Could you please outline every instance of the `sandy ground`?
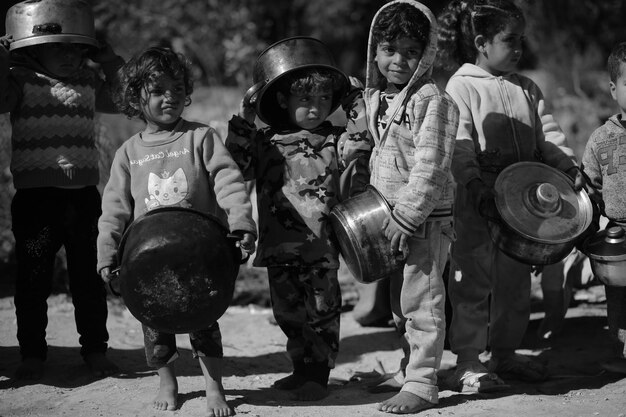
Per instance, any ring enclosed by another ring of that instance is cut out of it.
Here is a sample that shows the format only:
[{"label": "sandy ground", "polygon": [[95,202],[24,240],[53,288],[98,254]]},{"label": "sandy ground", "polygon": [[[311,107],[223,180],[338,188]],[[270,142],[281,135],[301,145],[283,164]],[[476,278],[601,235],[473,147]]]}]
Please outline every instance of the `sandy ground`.
[{"label": "sandy ground", "polygon": [[[145,365],[140,325],[118,301],[111,299],[108,325],[111,337],[109,357],[123,369],[122,374],[101,379],[92,377],[80,357],[73,317],[73,307],[65,295],[56,295],[49,299],[48,341],[50,348],[44,379],[32,384],[13,381],[12,376],[19,361],[12,296],[0,298],[0,416],[206,416],[202,377],[197,362],[192,359],[186,335],[178,336],[182,353],[177,365],[180,386],[179,409],[174,412],[160,412],[152,410],[150,404],[158,385],[158,376]],[[238,415],[287,417],[382,416],[374,407],[391,394],[370,394],[365,389],[365,381],[350,380],[356,373],[373,371],[379,361],[387,371],[396,370],[400,357],[398,338],[392,328],[362,328],[354,321],[349,310],[342,315],[342,337],[338,364],[331,374],[330,395],[322,401],[307,403],[291,401],[286,393],[269,388],[272,382],[290,372],[290,363],[285,354],[285,337],[277,326],[270,324],[271,311],[262,308],[232,306],[220,320],[225,350],[225,368],[224,383],[228,400]],[[534,313],[521,353],[532,355],[548,364],[551,374],[549,381],[534,385],[513,381],[510,392],[494,394],[456,393],[441,383],[440,403],[437,408],[422,412],[419,416],[626,416],[626,378],[602,371],[598,363],[610,354],[607,337],[605,304],[580,304],[569,310],[563,335],[550,346],[541,343],[533,336],[542,313]],[[451,371],[456,357],[446,350],[440,375],[441,382]]]}]

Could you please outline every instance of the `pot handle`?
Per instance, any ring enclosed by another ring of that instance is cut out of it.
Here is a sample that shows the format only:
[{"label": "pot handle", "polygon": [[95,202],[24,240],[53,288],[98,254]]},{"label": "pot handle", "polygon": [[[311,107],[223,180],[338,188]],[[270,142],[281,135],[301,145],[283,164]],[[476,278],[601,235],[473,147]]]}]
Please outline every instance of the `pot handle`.
[{"label": "pot handle", "polygon": [[[228,239],[232,239],[235,241],[239,241],[241,238],[242,237],[236,234],[230,233],[226,235]],[[249,260],[250,256],[250,254],[246,253],[245,257],[242,257],[240,264],[244,264]]]},{"label": "pot handle", "polygon": [[256,97],[258,93],[267,83],[266,81],[260,81],[248,89],[245,94],[243,100],[243,102],[245,106],[254,106],[256,102]]}]

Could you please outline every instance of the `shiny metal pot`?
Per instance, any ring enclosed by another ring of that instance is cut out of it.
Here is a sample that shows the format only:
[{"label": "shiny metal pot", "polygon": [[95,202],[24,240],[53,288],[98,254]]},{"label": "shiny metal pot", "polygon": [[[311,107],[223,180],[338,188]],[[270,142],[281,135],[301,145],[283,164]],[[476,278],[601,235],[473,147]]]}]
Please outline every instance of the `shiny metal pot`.
[{"label": "shiny metal pot", "polygon": [[542,265],[555,263],[566,257],[574,247],[582,233],[592,224],[593,208],[585,190],[574,192],[572,180],[561,172],[544,164],[535,162],[519,162],[508,167],[499,174],[495,186],[497,214],[495,218],[489,219],[489,231],[492,239],[501,251],[523,263],[531,265]]},{"label": "shiny metal pot", "polygon": [[610,286],[618,286],[622,287],[626,286],[626,232],[619,226],[614,226],[598,232],[585,241],[583,248],[583,252],[589,257],[592,270],[594,275],[603,283]]},{"label": "shiny metal pot", "polygon": [[323,43],[315,38],[300,36],[285,39],[273,44],[264,50],[258,57],[253,70],[253,80],[255,84],[249,88],[244,97],[245,101],[254,106],[258,117],[265,123],[274,127],[285,123],[287,115],[285,110],[281,108],[276,98],[277,88],[277,81],[294,71],[305,68],[316,68],[328,70],[337,73],[343,81],[343,86],[334,92],[331,113],[339,106],[341,98],[348,92],[349,81],[346,75],[336,67],[331,53]]},{"label": "shiny metal pot", "polygon": [[98,47],[99,43],[95,38],[94,19],[90,3],[83,0],[26,0],[14,5],[7,11],[5,26],[7,35],[13,36],[13,41],[10,46],[11,50],[39,44],[59,42],[84,44]]},{"label": "shiny metal pot", "polygon": [[231,302],[239,266],[242,261],[240,249],[235,246],[235,240],[229,237],[227,230],[212,216],[194,210],[174,207],[165,207],[153,210],[135,220],[124,233],[118,251],[120,292],[128,309],[139,321],[148,326],[167,333],[186,333],[208,327],[221,317]]},{"label": "shiny metal pot", "polygon": [[341,253],[348,268],[356,280],[362,283],[370,283],[382,279],[403,268],[405,261],[405,255],[401,253],[392,253],[389,240],[385,236],[382,230],[383,220],[390,218],[391,209],[388,203],[380,193],[372,186],[368,186],[364,192],[350,198],[334,207],[329,214],[331,224],[338,240]]}]

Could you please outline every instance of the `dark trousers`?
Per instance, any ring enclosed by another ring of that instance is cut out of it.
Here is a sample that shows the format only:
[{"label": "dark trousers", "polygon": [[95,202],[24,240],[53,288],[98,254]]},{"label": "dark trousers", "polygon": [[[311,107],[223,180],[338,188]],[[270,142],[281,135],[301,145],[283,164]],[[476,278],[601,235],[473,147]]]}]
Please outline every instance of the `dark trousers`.
[{"label": "dark trousers", "polygon": [[106,291],[96,269],[96,256],[97,223],[101,212],[101,197],[95,185],[79,189],[43,188],[21,189],[16,192],[11,205],[12,227],[16,242],[17,273],[15,299],[17,322],[17,334],[22,358],[46,358],[47,352],[46,334],[47,318],[47,299],[51,293],[53,273],[56,254],[61,247],[65,246],[70,291],[75,311],[75,319],[81,347],[81,355],[106,351],[109,336],[106,327],[107,312]]}]

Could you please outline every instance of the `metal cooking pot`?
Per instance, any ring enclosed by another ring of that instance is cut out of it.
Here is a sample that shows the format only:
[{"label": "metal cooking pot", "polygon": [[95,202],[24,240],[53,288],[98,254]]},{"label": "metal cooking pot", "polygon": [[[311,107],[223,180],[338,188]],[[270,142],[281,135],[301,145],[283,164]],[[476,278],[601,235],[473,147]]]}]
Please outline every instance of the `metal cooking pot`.
[{"label": "metal cooking pot", "polygon": [[383,221],[391,216],[391,208],[383,196],[372,186],[367,186],[364,192],[354,196],[333,207],[329,215],[330,221],[338,240],[341,253],[348,268],[356,280],[362,283],[370,283],[386,277],[403,268],[405,261],[405,255],[401,253],[392,253],[389,240],[385,236],[382,230]]},{"label": "metal cooking pot", "polygon": [[277,81],[293,71],[305,68],[316,68],[328,70],[337,73],[343,81],[343,85],[334,92],[331,113],[339,106],[341,98],[347,93],[350,84],[347,76],[336,67],[331,53],[323,43],[315,38],[300,36],[285,39],[273,44],[264,50],[258,57],[253,70],[253,80],[255,84],[249,88],[244,97],[245,101],[254,106],[257,116],[265,123],[272,126],[284,124],[287,117],[286,111],[280,107],[276,97],[277,89]]},{"label": "metal cooking pot", "polygon": [[14,5],[7,11],[5,25],[7,35],[13,36],[13,41],[10,46],[10,50],[39,44],[59,42],[70,43],[79,43],[98,47],[99,43],[95,38],[94,19],[90,3],[83,0],[26,0]]},{"label": "metal cooking pot", "polygon": [[590,258],[590,262],[593,273],[600,281],[609,286],[618,286],[622,287],[626,286],[626,233],[622,227],[618,226],[613,226],[598,232],[585,241],[583,248],[583,252]]},{"label": "metal cooking pot", "polygon": [[501,251],[523,263],[531,265],[542,265],[555,263],[561,260],[571,252],[581,234],[591,225],[593,213],[591,202],[585,190],[574,192],[572,180],[563,173],[545,164],[533,162],[519,162],[504,169],[499,175],[495,184],[497,216],[489,219],[489,231],[492,239]]},{"label": "metal cooking pot", "polygon": [[235,239],[229,238],[228,231],[213,216],[190,209],[173,207],[164,207],[155,209],[136,219],[125,231],[118,250],[120,292],[128,309],[139,321],[148,326],[167,333],[187,333],[208,327],[223,315],[231,302],[239,266],[242,261],[240,249],[235,246]]}]

